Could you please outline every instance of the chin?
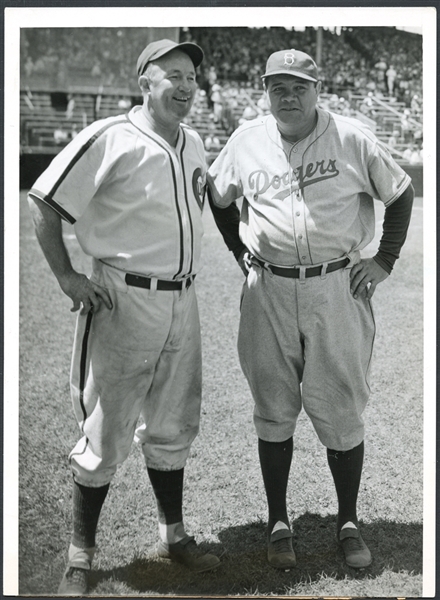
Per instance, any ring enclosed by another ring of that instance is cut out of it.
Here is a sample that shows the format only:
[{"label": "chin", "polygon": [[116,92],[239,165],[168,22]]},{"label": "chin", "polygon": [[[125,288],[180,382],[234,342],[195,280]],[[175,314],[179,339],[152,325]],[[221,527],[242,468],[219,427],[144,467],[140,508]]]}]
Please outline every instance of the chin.
[{"label": "chin", "polygon": [[187,106],[188,105],[183,105],[182,107],[178,106],[176,112],[175,110],[175,114],[186,116],[188,115],[191,109],[191,105]]},{"label": "chin", "polygon": [[288,115],[284,114],[278,117],[279,120],[284,123],[289,124],[296,124],[303,120],[302,119],[301,115],[298,113],[293,113],[295,114],[290,114]]}]

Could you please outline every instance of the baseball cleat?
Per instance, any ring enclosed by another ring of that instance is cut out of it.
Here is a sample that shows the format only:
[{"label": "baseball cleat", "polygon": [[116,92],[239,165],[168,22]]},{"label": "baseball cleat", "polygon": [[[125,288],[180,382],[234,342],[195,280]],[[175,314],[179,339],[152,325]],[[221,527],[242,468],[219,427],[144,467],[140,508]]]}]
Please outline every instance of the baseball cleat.
[{"label": "baseball cleat", "polygon": [[161,541],[158,542],[157,551],[157,555],[161,558],[172,560],[185,566],[193,572],[205,572],[217,568],[220,563],[219,558],[212,554],[203,552],[197,545],[193,536],[186,536],[185,538],[176,543],[171,544]]},{"label": "baseball cleat", "polygon": [[366,568],[372,563],[372,556],[359,531],[356,527],[345,527],[339,533],[338,540],[344,552],[347,565],[353,568]]},{"label": "baseball cleat", "polygon": [[292,545],[292,533],[287,529],[282,529],[272,533],[269,540],[267,554],[267,560],[272,567],[287,571],[296,566],[296,557]]},{"label": "baseball cleat", "polygon": [[68,566],[64,574],[58,589],[58,595],[63,596],[82,596],[86,594],[88,589],[88,570],[76,567]]}]

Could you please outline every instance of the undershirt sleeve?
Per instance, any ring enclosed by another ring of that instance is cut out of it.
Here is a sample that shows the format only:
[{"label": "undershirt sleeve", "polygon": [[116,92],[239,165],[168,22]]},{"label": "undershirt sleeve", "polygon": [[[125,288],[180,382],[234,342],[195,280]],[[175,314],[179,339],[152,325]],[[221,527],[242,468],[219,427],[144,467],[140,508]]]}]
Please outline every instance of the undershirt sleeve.
[{"label": "undershirt sleeve", "polygon": [[414,194],[414,187],[410,184],[400,196],[389,206],[385,210],[383,226],[383,232],[377,254],[372,258],[389,274],[390,274],[396,261],[400,255],[400,251],[406,239],[411,216]]},{"label": "undershirt sleeve", "polygon": [[212,213],[217,226],[229,250],[233,253],[236,260],[238,259],[243,250],[246,250],[246,246],[242,242],[239,236],[240,212],[235,202],[224,208],[219,208],[213,201],[211,192],[208,185],[207,192],[208,198]]}]

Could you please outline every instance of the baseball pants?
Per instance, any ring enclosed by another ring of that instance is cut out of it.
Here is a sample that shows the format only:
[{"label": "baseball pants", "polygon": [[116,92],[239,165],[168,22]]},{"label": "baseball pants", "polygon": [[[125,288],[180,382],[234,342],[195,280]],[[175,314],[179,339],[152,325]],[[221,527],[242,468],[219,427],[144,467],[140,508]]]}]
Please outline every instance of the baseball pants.
[{"label": "baseball pants", "polygon": [[185,290],[166,291],[128,286],[125,282],[125,273],[94,260],[92,281],[105,288],[110,295],[113,305],[111,311],[102,305],[98,312],[78,316],[71,370],[71,389],[74,411],[83,435],[69,456],[75,482],[90,487],[100,487],[110,482],[117,468],[128,456],[135,435],[141,444],[147,467],[159,470],[179,470],[185,465],[191,444],[198,432],[201,400],[201,346],[199,317],[194,283]]},{"label": "baseball pants", "polygon": [[375,332],[375,327],[371,304],[364,295],[355,300],[350,292],[350,268],[342,269],[325,275],[303,279],[291,279],[274,275],[266,269],[253,264],[244,285],[238,341],[238,348],[241,365],[249,384],[255,402],[254,421],[258,436],[265,441],[280,442],[290,438],[294,433],[298,416],[302,408],[306,411],[322,444],[334,450],[347,451],[360,444],[365,436],[362,414],[367,403],[370,391],[368,379]]}]

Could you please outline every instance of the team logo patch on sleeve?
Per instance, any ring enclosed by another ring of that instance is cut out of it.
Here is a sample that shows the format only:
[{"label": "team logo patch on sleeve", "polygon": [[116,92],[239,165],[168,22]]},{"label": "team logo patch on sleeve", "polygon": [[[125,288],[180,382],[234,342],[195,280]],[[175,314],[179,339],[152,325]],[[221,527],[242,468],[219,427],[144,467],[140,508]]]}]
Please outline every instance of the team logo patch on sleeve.
[{"label": "team logo patch on sleeve", "polygon": [[204,198],[204,185],[201,168],[197,168],[194,172],[192,178],[192,185],[194,196],[201,210],[203,210]]}]

